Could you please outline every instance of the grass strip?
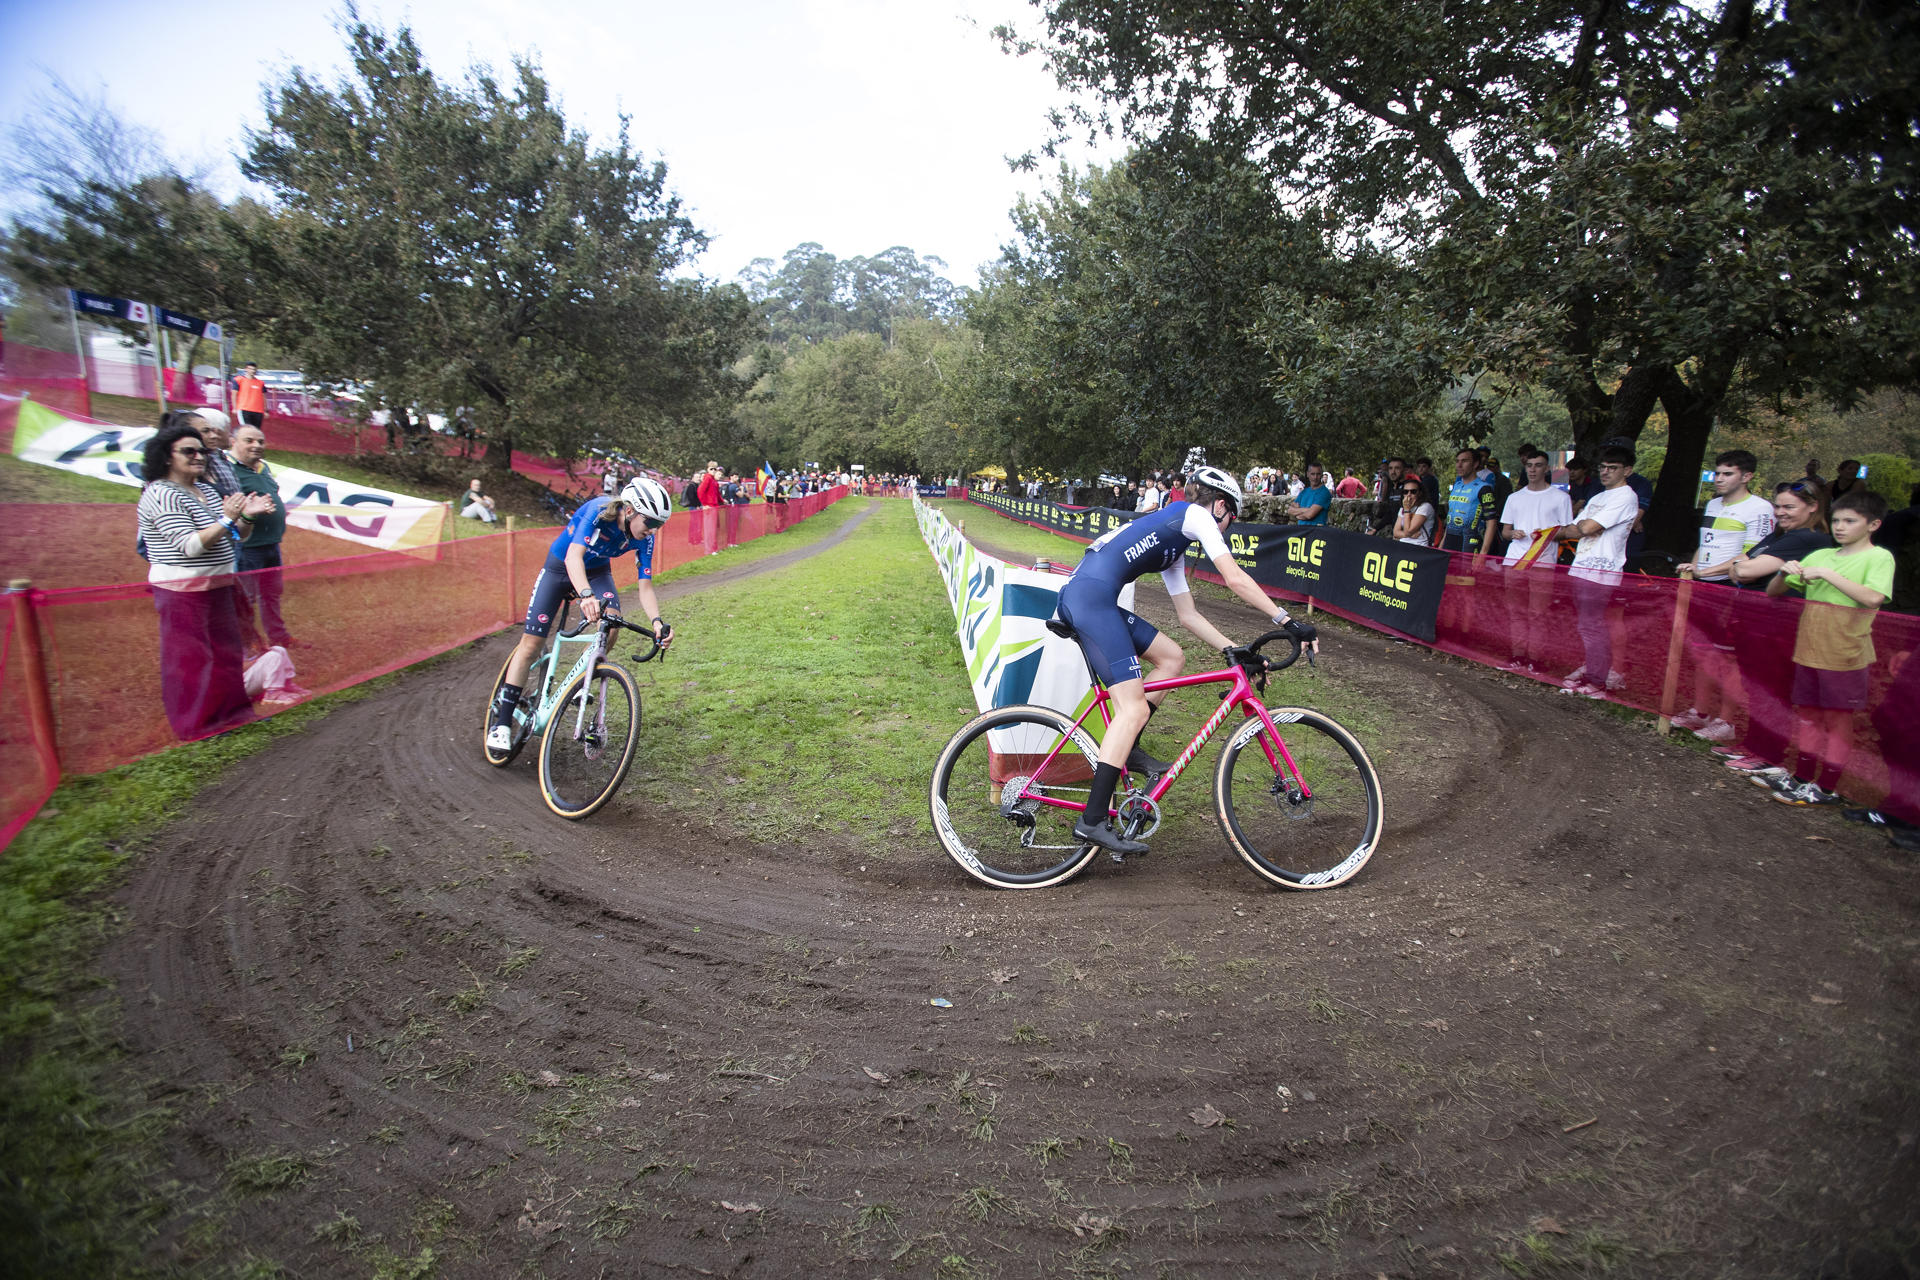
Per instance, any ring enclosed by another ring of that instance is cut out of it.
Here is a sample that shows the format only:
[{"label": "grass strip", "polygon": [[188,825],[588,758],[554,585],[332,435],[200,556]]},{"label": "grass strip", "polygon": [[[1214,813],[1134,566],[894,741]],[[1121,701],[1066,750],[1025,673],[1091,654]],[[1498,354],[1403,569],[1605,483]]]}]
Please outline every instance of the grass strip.
[{"label": "grass strip", "polygon": [[[867,500],[849,496],[807,519],[778,532],[766,534],[714,556],[706,555],[656,575],[656,582],[663,583],[695,578],[757,562],[814,545],[836,532],[866,508]],[[674,530],[674,536],[685,537],[684,533]]]},{"label": "grass strip", "polygon": [[0,1256],[14,1275],[130,1277],[154,1272],[144,1261],[145,1244],[170,1208],[163,1140],[174,1119],[168,1106],[149,1099],[123,1071],[117,1038],[118,1006],[95,972],[96,953],[118,923],[104,896],[155,829],[179,814],[230,766],[309,725],[332,709],[369,695],[394,676],[298,706],[216,738],[180,746],[106,773],[67,779],[0,858]]}]

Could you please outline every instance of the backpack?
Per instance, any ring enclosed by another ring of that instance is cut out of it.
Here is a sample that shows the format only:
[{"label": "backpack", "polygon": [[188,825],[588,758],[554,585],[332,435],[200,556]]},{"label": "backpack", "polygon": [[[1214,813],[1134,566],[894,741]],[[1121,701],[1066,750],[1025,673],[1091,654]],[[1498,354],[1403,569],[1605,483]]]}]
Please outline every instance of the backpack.
[{"label": "backpack", "polygon": [[683,489],[681,495],[681,500],[684,507],[688,509],[697,509],[699,505],[699,483],[697,479],[689,479]]}]

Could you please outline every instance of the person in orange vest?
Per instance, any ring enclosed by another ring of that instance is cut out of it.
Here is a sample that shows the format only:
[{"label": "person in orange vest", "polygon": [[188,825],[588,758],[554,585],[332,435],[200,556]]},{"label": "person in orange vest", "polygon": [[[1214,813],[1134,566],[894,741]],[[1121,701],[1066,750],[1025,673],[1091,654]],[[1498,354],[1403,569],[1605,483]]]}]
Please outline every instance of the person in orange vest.
[{"label": "person in orange vest", "polygon": [[244,425],[258,427],[263,425],[266,414],[265,386],[258,376],[258,365],[250,361],[234,380],[235,408]]}]

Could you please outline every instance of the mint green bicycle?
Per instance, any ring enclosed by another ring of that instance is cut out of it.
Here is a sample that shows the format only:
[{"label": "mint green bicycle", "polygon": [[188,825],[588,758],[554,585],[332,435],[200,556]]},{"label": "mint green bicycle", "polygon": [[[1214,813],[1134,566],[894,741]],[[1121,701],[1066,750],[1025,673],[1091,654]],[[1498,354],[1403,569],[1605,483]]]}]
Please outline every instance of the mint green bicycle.
[{"label": "mint green bicycle", "polygon": [[[594,813],[615,794],[632,764],[641,722],[641,699],[633,675],[613,659],[612,644],[622,629],[642,637],[649,647],[634,660],[640,664],[665,654],[667,646],[652,631],[603,612],[598,628],[588,635],[585,618],[569,630],[565,625],[572,602],[564,603],[552,633],[529,669],[519,704],[513,709],[511,745],[502,752],[483,746],[487,762],[497,767],[509,766],[535,734],[542,734],[538,771],[543,799],[554,814],[576,820]],[[563,647],[578,644],[583,650],[563,676],[556,678]],[[484,704],[483,733],[508,665],[504,664]]]}]

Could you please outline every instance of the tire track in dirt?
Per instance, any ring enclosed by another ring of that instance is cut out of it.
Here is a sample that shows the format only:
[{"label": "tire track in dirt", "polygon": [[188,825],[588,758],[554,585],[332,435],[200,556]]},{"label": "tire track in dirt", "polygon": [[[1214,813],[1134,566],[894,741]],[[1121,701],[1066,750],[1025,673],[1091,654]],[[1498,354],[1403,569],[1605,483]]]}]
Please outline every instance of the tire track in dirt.
[{"label": "tire track in dirt", "polygon": [[[1360,631],[1329,628],[1322,677],[1396,702],[1415,727],[1375,754],[1387,793],[1389,833],[1370,868],[1345,890],[1307,896],[1265,891],[1210,836],[1040,894],[993,893],[967,883],[930,844],[877,861],[854,847],[755,844],[701,818],[621,803],[579,825],[545,814],[523,764],[501,774],[479,759],[476,713],[509,642],[503,636],[436,663],[237,766],[141,859],[119,900],[132,923],[109,950],[135,1066],[182,1115],[172,1173],[210,1195],[234,1158],[295,1151],[310,1167],[297,1187],[232,1202],[232,1239],[301,1273],[330,1273],[434,1247],[439,1275],[853,1275],[983,1271],[1165,1274],[1486,1275],[1542,1215],[1571,1231],[1542,1237],[1575,1267],[1607,1259],[1626,1275],[1803,1274],[1839,1244],[1912,1224],[1915,1132],[1913,872],[1876,841],[1724,785],[1725,771],[1591,707]],[[358,1253],[313,1235],[337,1210],[360,1222]],[[180,1220],[164,1236],[169,1257],[191,1261],[200,1245]],[[1229,635],[1248,630],[1251,613],[1203,600]],[[1167,624],[1165,596],[1148,589],[1141,610]],[[1198,773],[1175,803],[1206,805]]]}]

